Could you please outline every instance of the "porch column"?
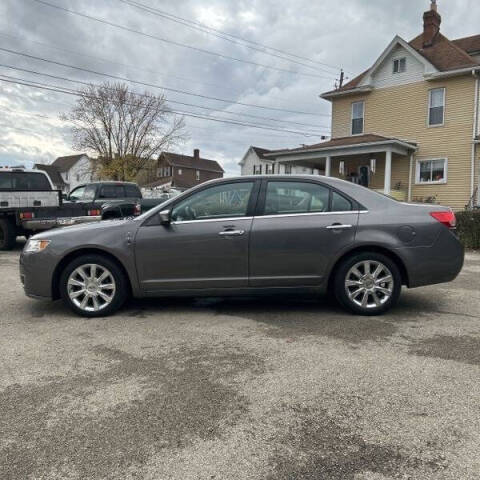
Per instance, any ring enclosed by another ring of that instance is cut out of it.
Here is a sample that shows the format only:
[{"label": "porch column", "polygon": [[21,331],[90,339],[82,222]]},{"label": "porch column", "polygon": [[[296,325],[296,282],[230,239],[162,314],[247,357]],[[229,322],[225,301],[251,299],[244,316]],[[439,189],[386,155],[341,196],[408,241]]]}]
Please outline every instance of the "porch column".
[{"label": "porch column", "polygon": [[330,177],[331,175],[331,157],[329,156],[326,157],[325,170],[325,175],[326,177]]},{"label": "porch column", "polygon": [[385,164],[384,189],[384,193],[388,195],[391,193],[391,178],[392,158],[392,154],[391,150],[386,150]]}]

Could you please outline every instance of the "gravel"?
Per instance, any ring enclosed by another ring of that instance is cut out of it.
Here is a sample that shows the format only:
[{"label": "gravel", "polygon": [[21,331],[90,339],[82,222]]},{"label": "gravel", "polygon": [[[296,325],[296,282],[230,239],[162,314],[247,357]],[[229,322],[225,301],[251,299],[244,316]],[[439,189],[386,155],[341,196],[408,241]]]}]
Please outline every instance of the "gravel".
[{"label": "gravel", "polygon": [[464,270],[454,283],[404,291],[397,309],[382,317],[358,318],[346,314],[327,298],[291,297],[251,299],[172,299],[132,301],[117,316],[88,320],[74,316],[59,302],[34,301],[24,296],[18,276],[19,246],[14,252],[0,252],[0,466],[0,479],[162,479],[382,480],[389,479],[480,479],[480,377],[480,254],[468,253]]}]

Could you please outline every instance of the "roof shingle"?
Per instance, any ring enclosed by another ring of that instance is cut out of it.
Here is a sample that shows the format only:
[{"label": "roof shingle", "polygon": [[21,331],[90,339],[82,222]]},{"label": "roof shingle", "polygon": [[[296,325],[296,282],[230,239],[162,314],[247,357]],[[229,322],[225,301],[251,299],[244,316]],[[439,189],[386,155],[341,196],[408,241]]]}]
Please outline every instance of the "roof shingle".
[{"label": "roof shingle", "polygon": [[69,170],[84,156],[86,156],[87,155],[83,153],[81,154],[72,155],[68,156],[59,157],[51,164],[58,168],[59,171],[63,173]]},{"label": "roof shingle", "polygon": [[195,157],[174,153],[164,152],[159,156],[163,156],[172,166],[195,169],[214,172],[219,173],[224,173],[224,171],[217,161],[201,158],[195,159]]}]

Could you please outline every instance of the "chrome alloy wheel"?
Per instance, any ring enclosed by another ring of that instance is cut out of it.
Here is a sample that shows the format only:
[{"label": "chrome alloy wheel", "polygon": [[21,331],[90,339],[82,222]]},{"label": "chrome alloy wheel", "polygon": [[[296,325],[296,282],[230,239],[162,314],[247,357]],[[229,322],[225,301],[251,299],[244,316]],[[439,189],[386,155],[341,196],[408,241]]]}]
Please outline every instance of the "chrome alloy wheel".
[{"label": "chrome alloy wheel", "polygon": [[393,276],[389,269],[382,263],[378,261],[372,261],[365,260],[354,265],[348,272],[345,279],[345,288],[348,298],[354,303],[360,307],[370,309],[379,307],[386,303],[392,296],[394,287],[394,281]]},{"label": "chrome alloy wheel", "polygon": [[103,266],[96,264],[86,264],[78,267],[69,275],[67,282],[67,289],[68,295],[73,304],[82,310],[90,312],[101,310],[110,305],[114,298],[116,290],[116,285],[115,280],[111,272]]}]

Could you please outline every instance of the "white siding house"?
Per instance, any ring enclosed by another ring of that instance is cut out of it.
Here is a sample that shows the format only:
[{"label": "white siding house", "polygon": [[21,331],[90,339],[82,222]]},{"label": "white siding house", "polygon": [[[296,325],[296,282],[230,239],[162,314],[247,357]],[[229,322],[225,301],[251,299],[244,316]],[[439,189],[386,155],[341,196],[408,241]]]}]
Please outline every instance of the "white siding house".
[{"label": "white siding house", "polygon": [[253,146],[251,145],[239,163],[242,176],[248,175],[281,174],[323,174],[323,171],[303,166],[294,166],[277,162],[275,158],[269,159],[264,155],[270,153],[270,150],[265,149]]},{"label": "white siding house", "polygon": [[88,183],[94,180],[93,165],[92,167],[91,159],[85,154],[81,154],[77,155],[74,155],[57,158],[51,165],[56,168],[60,174],[65,184],[64,192],[68,193],[81,184]]}]

